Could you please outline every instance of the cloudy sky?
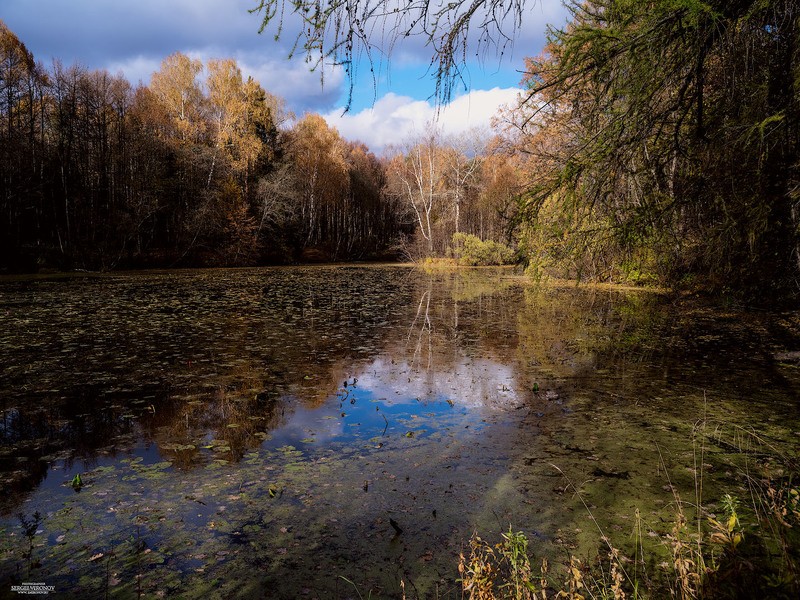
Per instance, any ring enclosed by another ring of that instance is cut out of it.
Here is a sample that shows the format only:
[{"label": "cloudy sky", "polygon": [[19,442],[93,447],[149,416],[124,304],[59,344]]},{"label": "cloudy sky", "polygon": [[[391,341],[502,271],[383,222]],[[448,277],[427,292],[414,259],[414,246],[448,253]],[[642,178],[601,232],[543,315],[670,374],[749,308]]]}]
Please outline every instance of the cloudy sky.
[{"label": "cloudy sky", "polygon": [[[114,73],[121,72],[134,83],[147,83],[163,58],[177,50],[201,59],[234,57],[246,75],[252,75],[267,90],[286,99],[290,108],[298,115],[311,111],[320,113],[347,138],[365,141],[375,152],[390,144],[397,144],[434,119],[437,113],[432,98],[436,84],[428,71],[432,52],[417,38],[395,46],[388,61],[376,61],[376,78],[371,77],[368,66],[361,65],[356,81],[350,113],[342,114],[349,93],[343,69],[328,66],[322,83],[319,72],[311,72],[302,56],[287,60],[294,39],[292,21],[288,23],[280,40],[274,41],[274,28],[259,35],[260,17],[248,11],[257,4],[257,0],[1,0],[0,18],[27,46],[36,59],[48,65],[55,57],[68,65],[77,62],[89,68],[104,68]],[[459,88],[451,103],[438,113],[438,125],[447,132],[456,132],[472,127],[485,126],[498,107],[514,99],[524,57],[541,52],[547,22],[562,25],[567,15],[559,0],[528,0],[522,29],[518,32],[513,48],[507,48],[502,57],[487,51],[480,62],[469,63],[465,79],[469,89]]]}]

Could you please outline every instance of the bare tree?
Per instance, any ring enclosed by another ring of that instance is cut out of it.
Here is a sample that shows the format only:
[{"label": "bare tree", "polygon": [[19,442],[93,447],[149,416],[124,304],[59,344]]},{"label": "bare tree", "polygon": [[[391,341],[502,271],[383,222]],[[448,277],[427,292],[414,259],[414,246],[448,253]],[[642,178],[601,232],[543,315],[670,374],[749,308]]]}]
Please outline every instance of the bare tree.
[{"label": "bare tree", "polygon": [[485,149],[485,133],[479,129],[472,129],[461,134],[450,136],[447,141],[444,156],[444,164],[449,181],[450,195],[453,201],[455,233],[459,234],[462,208],[462,204],[465,200],[468,188],[476,183],[480,172],[481,158]]},{"label": "bare tree", "polygon": [[419,232],[426,242],[428,252],[432,254],[435,248],[434,231],[435,218],[447,189],[439,132],[430,126],[424,135],[407,143],[403,153],[397,155],[391,160],[388,173],[390,193],[402,198],[412,207],[419,227]]}]

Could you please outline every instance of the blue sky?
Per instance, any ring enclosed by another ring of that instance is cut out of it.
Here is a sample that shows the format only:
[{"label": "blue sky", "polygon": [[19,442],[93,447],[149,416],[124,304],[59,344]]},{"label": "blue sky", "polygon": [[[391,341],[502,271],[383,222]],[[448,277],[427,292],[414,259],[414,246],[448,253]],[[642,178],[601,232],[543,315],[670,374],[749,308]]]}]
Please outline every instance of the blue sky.
[{"label": "blue sky", "polygon": [[[346,137],[365,141],[378,152],[385,145],[399,143],[413,132],[421,130],[437,114],[431,99],[436,84],[428,71],[432,53],[418,38],[395,47],[389,61],[379,63],[375,84],[367,68],[360,67],[349,114],[341,115],[347,99],[347,84],[341,68],[326,67],[324,87],[318,73],[311,73],[302,57],[286,60],[294,39],[291,22],[281,40],[273,41],[274,30],[258,35],[260,17],[247,12],[257,4],[252,0],[1,0],[0,18],[16,33],[38,60],[48,65],[55,57],[68,65],[76,62],[93,69],[105,68],[114,73],[122,72],[130,81],[147,83],[163,58],[178,50],[200,59],[235,57],[245,74],[254,76],[267,90],[286,99],[290,108],[299,115],[307,111],[319,112]],[[524,57],[540,53],[547,22],[562,24],[567,15],[559,0],[529,0],[523,23],[512,49],[506,51],[502,59],[489,51],[481,61],[468,64],[468,89],[458,88],[453,106],[440,112],[439,124],[445,131],[485,126],[498,105],[513,100]]]}]

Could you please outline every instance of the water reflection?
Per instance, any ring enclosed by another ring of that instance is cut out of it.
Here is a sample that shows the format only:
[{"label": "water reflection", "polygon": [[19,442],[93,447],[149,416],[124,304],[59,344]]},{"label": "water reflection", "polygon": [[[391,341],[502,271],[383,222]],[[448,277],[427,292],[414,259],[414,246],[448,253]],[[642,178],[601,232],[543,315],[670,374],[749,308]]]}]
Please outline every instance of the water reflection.
[{"label": "water reflection", "polygon": [[155,442],[183,469],[201,463],[200,441],[207,438],[224,440],[231,449],[230,460],[238,460],[285,420],[286,410],[323,405],[339,388],[343,377],[362,374],[379,393],[388,396],[458,396],[459,402],[471,404],[493,401],[498,394],[513,402],[510,367],[462,355],[460,344],[470,344],[469,328],[458,326],[458,303],[477,298],[480,319],[482,298],[497,291],[481,280],[477,293],[459,278],[431,305],[435,277],[418,278],[405,269],[385,270],[339,269],[313,271],[285,270],[115,276],[76,280],[34,280],[5,283],[6,304],[4,333],[3,414],[0,431],[5,451],[5,485],[24,482],[21,487],[33,489],[45,470],[39,468],[63,452],[90,465],[93,451],[126,452],[138,436]]},{"label": "water reflection", "polygon": [[[109,588],[138,593],[133,584],[184,596],[264,594],[290,598],[299,595],[344,597],[349,593],[335,573],[392,596],[400,579],[415,585],[419,595],[458,596],[453,565],[460,544],[476,527],[503,531],[512,521],[538,539],[578,544],[577,509],[554,465],[577,482],[608,525],[623,527],[633,501],[651,501],[660,489],[659,460],[679,470],[676,483],[690,477],[683,465],[694,422],[702,415],[747,422],[775,440],[797,438],[797,373],[772,357],[798,348],[794,317],[747,316],[672,305],[655,294],[533,286],[504,271],[421,272],[404,267],[319,267],[110,275],[79,279],[32,278],[0,281],[0,469],[7,492],[0,501],[4,531],[0,578],[23,572],[15,513],[42,510],[47,541],[40,553],[43,568],[78,597],[102,596]],[[112,585],[94,555],[103,554],[118,583]],[[79,472],[87,483],[79,495],[67,483]],[[294,588],[286,583],[287,573],[302,574]],[[401,523],[401,537],[389,523]]]},{"label": "water reflection", "polygon": [[439,356],[435,362],[433,352],[429,356],[430,362],[421,370],[413,360],[399,362],[395,359],[379,358],[364,368],[358,381],[381,396],[405,403],[443,399],[464,408],[475,409],[488,407],[505,408],[518,408],[524,403],[524,394],[518,394],[512,367],[485,358],[451,357],[446,361]]}]

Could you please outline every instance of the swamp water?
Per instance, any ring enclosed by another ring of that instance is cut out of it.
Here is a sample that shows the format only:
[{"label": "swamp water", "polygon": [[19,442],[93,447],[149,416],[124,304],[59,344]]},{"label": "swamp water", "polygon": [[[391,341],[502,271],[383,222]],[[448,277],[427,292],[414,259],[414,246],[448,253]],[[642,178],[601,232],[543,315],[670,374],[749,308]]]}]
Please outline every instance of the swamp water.
[{"label": "swamp water", "polygon": [[757,315],[673,305],[654,293],[534,285],[506,270],[464,270],[428,273],[404,266],[342,266],[233,270],[183,271],[0,279],[0,526],[0,597],[21,581],[54,585],[56,597],[305,598],[400,598],[403,587],[408,598],[461,598],[457,558],[474,532],[494,541],[510,527],[526,532],[533,553],[562,562],[569,553],[595,553],[601,537],[586,508],[616,545],[630,545],[638,508],[646,538],[657,543],[670,529],[671,486],[694,499],[698,440],[703,444],[704,502],[713,506],[724,491],[738,491],[737,471],[749,460],[760,460],[746,432],[754,430],[765,444],[796,456],[800,432],[797,314]]}]

